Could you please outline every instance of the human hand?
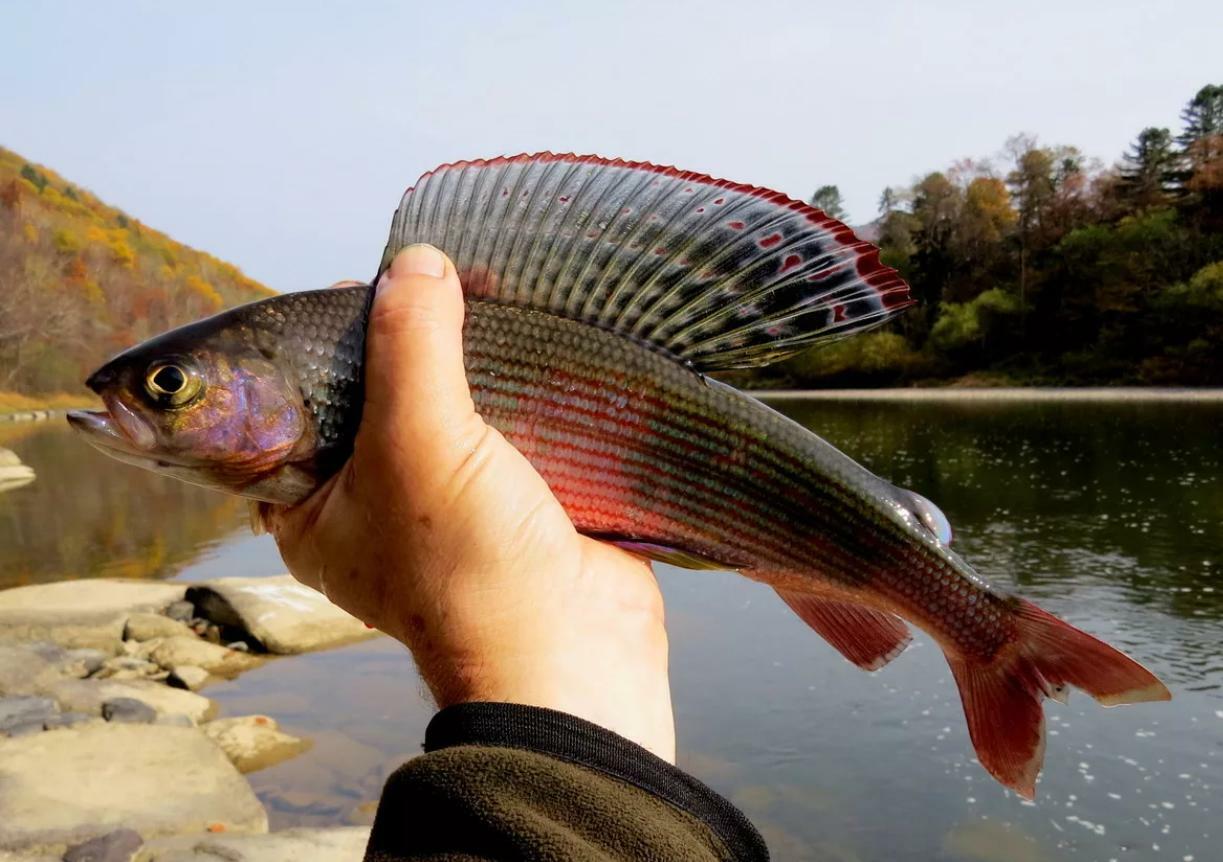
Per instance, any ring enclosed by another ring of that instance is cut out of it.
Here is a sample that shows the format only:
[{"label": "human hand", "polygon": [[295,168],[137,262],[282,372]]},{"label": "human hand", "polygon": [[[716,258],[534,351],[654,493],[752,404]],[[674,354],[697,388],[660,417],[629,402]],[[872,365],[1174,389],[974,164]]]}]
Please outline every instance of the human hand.
[{"label": "human hand", "polygon": [[454,265],[437,249],[418,244],[400,252],[379,286],[367,330],[365,406],[352,457],[338,474],[299,506],[268,509],[264,519],[293,575],[351,613],[408,645],[439,707],[467,701],[513,702],[559,709],[608,728],[674,762],[674,740],[662,598],[648,561],[578,534],[558,500],[524,456],[476,413],[464,372],[462,346],[463,298]]}]

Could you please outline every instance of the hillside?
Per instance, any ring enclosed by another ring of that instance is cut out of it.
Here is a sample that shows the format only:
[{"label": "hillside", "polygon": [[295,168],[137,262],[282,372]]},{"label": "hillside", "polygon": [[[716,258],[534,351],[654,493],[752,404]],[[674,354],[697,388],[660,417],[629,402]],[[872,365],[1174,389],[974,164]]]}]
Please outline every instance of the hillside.
[{"label": "hillside", "polygon": [[177,324],[188,322],[229,306],[271,295],[273,291],[243,275],[236,267],[178,242],[101,200],[51,170],[0,147],[0,406],[7,392],[36,397],[57,393],[83,393],[82,380],[94,367],[116,351]]}]

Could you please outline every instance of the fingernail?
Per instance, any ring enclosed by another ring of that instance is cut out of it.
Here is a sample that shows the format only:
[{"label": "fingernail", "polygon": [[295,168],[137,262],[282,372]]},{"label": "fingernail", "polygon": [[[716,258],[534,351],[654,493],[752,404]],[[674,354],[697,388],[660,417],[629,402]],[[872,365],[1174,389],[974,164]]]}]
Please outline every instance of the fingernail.
[{"label": "fingernail", "polygon": [[406,247],[397,254],[391,268],[395,274],[413,274],[426,275],[441,278],[445,273],[445,258],[441,251],[431,245],[423,243],[418,243]]}]

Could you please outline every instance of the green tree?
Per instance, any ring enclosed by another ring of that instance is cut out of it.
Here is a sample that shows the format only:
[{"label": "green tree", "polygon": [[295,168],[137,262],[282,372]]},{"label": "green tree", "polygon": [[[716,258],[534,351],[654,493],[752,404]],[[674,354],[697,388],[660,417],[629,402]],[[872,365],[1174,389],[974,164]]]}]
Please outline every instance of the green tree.
[{"label": "green tree", "polygon": [[1123,158],[1121,174],[1121,192],[1133,210],[1138,212],[1167,205],[1171,201],[1176,190],[1179,162],[1170,131],[1165,128],[1148,127],[1142,131]]},{"label": "green tree", "polygon": [[821,210],[830,217],[840,220],[845,220],[847,215],[844,209],[841,193],[836,185],[823,185],[814,192],[810,201],[811,205]]}]

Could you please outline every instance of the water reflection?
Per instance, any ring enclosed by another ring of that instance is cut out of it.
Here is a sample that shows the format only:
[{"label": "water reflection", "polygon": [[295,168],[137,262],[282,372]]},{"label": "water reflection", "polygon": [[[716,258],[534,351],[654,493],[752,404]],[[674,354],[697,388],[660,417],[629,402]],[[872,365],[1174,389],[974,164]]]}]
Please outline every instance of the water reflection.
[{"label": "water reflection", "polygon": [[58,421],[0,426],[0,448],[10,449],[37,473],[34,483],[0,494],[0,588],[47,581],[104,576],[146,578],[172,577],[183,565],[242,526],[246,508],[239,500],[124,465],[93,450]]},{"label": "water reflection", "polygon": [[[765,833],[778,859],[1036,862],[1050,858],[1214,860],[1223,780],[1223,473],[1218,442],[1223,404],[860,404],[812,401],[779,405],[877,472],[938,502],[956,527],[956,547],[986,576],[1130,652],[1172,684],[1175,700],[1103,711],[1084,695],[1049,708],[1047,764],[1035,804],[1026,804],[994,783],[975,762],[953,682],[938,648],[922,636],[895,663],[875,674],[861,673],[820,641],[767,588],[730,574],[659,569],[667,603],[681,763],[744,808]],[[46,427],[0,438],[40,473],[34,485],[0,496],[0,581],[113,573],[126,568],[163,576],[197,553],[180,577],[272,573],[279,567],[271,542],[246,535],[238,502],[112,463],[65,434]],[[405,651],[385,638],[323,654],[283,659],[207,691],[229,715],[264,711],[316,743],[304,756],[250,776],[276,828],[366,821],[385,775],[418,747],[431,710]]]}]

